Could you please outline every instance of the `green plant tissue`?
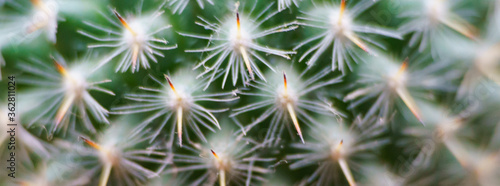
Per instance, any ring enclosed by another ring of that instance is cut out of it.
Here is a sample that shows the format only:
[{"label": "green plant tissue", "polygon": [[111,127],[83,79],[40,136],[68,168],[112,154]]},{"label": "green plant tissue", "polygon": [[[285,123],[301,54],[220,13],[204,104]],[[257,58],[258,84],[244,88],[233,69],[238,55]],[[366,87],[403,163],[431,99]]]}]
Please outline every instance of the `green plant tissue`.
[{"label": "green plant tissue", "polygon": [[0,185],[100,185],[261,185],[272,186],[305,185],[392,185],[500,185],[500,0],[0,0]]}]

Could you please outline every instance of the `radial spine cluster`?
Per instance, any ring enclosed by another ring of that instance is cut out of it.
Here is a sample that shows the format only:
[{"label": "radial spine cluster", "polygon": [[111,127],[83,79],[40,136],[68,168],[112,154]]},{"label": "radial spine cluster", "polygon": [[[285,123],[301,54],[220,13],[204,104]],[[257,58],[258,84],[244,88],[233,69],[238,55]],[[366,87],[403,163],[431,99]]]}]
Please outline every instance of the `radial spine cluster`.
[{"label": "radial spine cluster", "polygon": [[0,0],[0,84],[0,167],[0,185],[119,185],[216,185],[221,186],[244,185],[377,185],[465,185],[500,186],[500,0],[120,0]]}]

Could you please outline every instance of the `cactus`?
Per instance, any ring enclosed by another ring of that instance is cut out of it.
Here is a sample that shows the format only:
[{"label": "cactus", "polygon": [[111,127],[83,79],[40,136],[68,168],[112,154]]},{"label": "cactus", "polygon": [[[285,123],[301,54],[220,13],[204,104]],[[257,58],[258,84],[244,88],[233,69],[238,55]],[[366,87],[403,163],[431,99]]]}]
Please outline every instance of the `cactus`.
[{"label": "cactus", "polygon": [[319,185],[500,185],[500,161],[500,78],[499,74],[500,56],[500,0],[490,0],[200,0],[0,0],[0,106],[0,185]]}]

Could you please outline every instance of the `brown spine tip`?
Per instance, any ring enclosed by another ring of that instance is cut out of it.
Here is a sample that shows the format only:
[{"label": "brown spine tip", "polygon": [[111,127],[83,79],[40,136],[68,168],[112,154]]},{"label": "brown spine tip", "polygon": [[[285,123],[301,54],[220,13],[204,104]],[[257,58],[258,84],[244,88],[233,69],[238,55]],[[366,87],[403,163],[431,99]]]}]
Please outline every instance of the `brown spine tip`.
[{"label": "brown spine tip", "polygon": [[36,6],[40,6],[42,2],[39,0],[30,0],[32,4]]},{"label": "brown spine tip", "polygon": [[67,74],[66,73],[66,69],[56,60],[52,57],[51,57],[54,64],[58,72],[62,74],[63,75]]},{"label": "brown spine tip", "polygon": [[340,143],[336,146],[335,151],[335,153],[339,153],[342,147],[343,143],[343,139],[341,139]]},{"label": "brown spine tip", "polygon": [[113,10],[113,11],[115,15],[126,29],[128,30],[134,35],[136,34],[133,30],[128,24],[125,19],[121,16],[119,14],[116,10]]},{"label": "brown spine tip", "polygon": [[31,1],[31,5],[32,3],[33,5],[38,7],[39,9],[41,5],[42,7],[43,3],[41,0],[29,0]]},{"label": "brown spine tip", "polygon": [[172,91],[173,89],[175,93],[175,88],[171,80],[168,75],[164,75],[165,78],[169,84],[169,85],[172,89]]},{"label": "brown spine tip", "polygon": [[409,59],[410,58],[406,57],[401,66],[398,72],[399,75],[403,73],[407,68],[409,60]]},{"label": "brown spine tip", "polygon": [[239,14],[237,11],[236,13],[237,25],[239,31],[241,26],[240,25],[240,21]]},{"label": "brown spine tip", "polygon": [[102,149],[101,148],[99,145],[92,141],[82,136],[80,136],[80,140],[81,139],[86,143],[92,147],[98,150]]},{"label": "brown spine tip", "polygon": [[126,22],[119,14],[116,10],[113,10],[113,11],[115,15],[123,25],[128,24]]},{"label": "brown spine tip", "polygon": [[219,159],[218,155],[211,149],[210,149],[212,153],[217,160]]},{"label": "brown spine tip", "polygon": [[287,73],[283,72],[284,84],[285,89],[287,89],[287,81],[286,74]]},{"label": "brown spine tip", "polygon": [[238,30],[240,30],[240,22],[239,11],[238,11],[240,3],[238,2],[240,1],[236,2],[235,7],[236,16],[237,26]]},{"label": "brown spine tip", "polygon": [[343,0],[341,1],[340,10],[340,14],[338,22],[341,23],[342,21],[343,15],[345,11],[346,4],[345,0]]}]

